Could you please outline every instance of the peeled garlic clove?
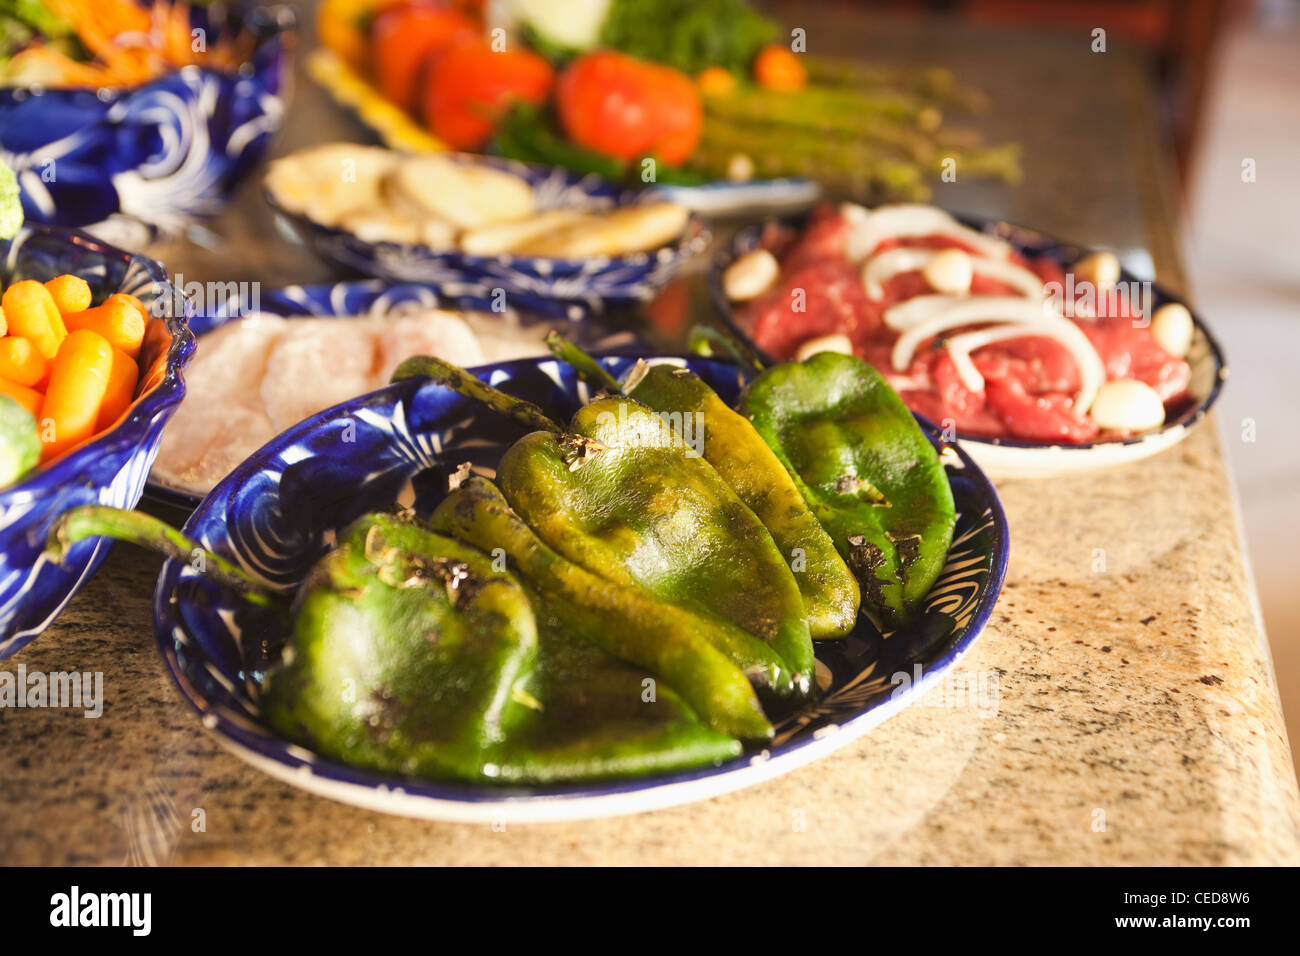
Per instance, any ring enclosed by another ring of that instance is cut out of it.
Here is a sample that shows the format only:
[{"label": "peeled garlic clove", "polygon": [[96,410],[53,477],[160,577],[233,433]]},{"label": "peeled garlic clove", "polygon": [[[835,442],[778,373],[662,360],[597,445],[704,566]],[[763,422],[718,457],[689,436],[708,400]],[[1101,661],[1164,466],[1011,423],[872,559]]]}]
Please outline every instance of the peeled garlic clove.
[{"label": "peeled garlic clove", "polygon": [[1106,289],[1117,284],[1121,276],[1121,268],[1117,257],[1109,251],[1101,251],[1090,254],[1073,265],[1072,271],[1076,284],[1083,282],[1091,283],[1095,289]]},{"label": "peeled garlic clove", "polygon": [[1174,357],[1184,358],[1190,349],[1194,333],[1194,324],[1189,310],[1181,303],[1167,303],[1155,311],[1151,326],[1152,334],[1161,348]]},{"label": "peeled garlic clove", "polygon": [[1100,387],[1088,414],[1101,429],[1106,430],[1139,432],[1156,428],[1163,424],[1165,417],[1164,404],[1156,391],[1144,382],[1132,379],[1121,379],[1107,382]]},{"label": "peeled garlic clove", "polygon": [[922,276],[936,293],[952,295],[964,295],[970,291],[973,275],[973,267],[970,256],[960,249],[946,249],[935,253],[922,270]]},{"label": "peeled garlic clove", "polygon": [[745,301],[755,298],[772,287],[779,274],[779,265],[775,257],[765,249],[756,249],[740,257],[726,269],[723,279],[724,292],[731,301]]},{"label": "peeled garlic clove", "polygon": [[729,160],[726,169],[726,175],[729,180],[735,182],[747,182],[753,179],[755,174],[755,169],[753,161],[749,156],[743,153],[736,153]]},{"label": "peeled garlic clove", "polygon": [[806,341],[797,349],[795,360],[801,362],[814,355],[823,352],[835,352],[852,355],[853,351],[852,343],[848,336],[840,333],[817,337]]},{"label": "peeled garlic clove", "polygon": [[865,207],[859,204],[850,202],[844,202],[839,206],[840,212],[844,219],[850,223],[855,225],[863,223],[870,217],[870,211]]}]

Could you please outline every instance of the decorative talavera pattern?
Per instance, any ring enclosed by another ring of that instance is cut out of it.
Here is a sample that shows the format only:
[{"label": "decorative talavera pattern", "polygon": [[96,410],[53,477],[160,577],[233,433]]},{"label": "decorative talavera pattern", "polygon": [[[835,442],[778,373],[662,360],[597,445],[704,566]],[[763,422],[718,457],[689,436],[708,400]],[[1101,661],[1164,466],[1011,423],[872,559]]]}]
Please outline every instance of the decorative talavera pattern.
[{"label": "decorative talavera pattern", "polygon": [[[344,230],[319,224],[279,206],[268,192],[268,201],[318,255],[347,269],[383,279],[439,285],[447,294],[489,298],[495,290],[504,290],[510,306],[558,317],[576,318],[602,309],[607,302],[650,300],[687,259],[705,250],[710,235],[699,218],[692,216],[682,238],[659,250],[616,257],[589,257],[581,259],[556,259],[505,255],[477,256],[454,250],[435,250],[426,246],[365,241]],[[542,167],[499,158],[456,155],[455,161],[488,165],[520,176],[532,185],[536,207],[542,210],[561,207],[608,208],[660,198],[651,193],[630,190],[593,175],[578,175],[558,167]]]},{"label": "decorative talavera pattern", "polygon": [[[285,32],[292,24],[293,17],[286,9],[251,13],[246,26],[263,36],[251,59],[234,73],[190,66],[136,87],[112,90],[0,88],[0,157],[18,174],[27,221],[68,226],[84,226],[123,216],[163,231],[177,232],[196,217],[217,213],[236,183],[258,162],[283,119],[289,63]],[[195,9],[196,24],[207,14]]]},{"label": "decorative talavera pattern", "polygon": [[[366,806],[443,819],[472,820],[507,811],[512,819],[563,819],[643,809],[730,789],[798,765],[853,738],[920,691],[920,684],[950,667],[981,632],[1000,590],[1007,557],[1007,531],[1002,509],[988,480],[960,451],[947,447],[942,453],[958,507],[957,537],[947,565],[916,624],[882,635],[864,618],[848,639],[818,643],[818,683],[823,692],[816,706],[780,724],[774,745],[713,768],[645,780],[523,791],[448,785],[386,776],[329,762],[276,736],[258,722],[258,681],[285,638],[285,622],[274,613],[252,606],[197,575],[189,565],[169,560],[161,572],[154,606],[157,637],[172,676],[204,721],[230,748],[256,765],[291,782]],[[445,494],[447,477],[463,462],[489,477],[504,447],[522,433],[522,428],[439,386],[401,383],[327,410],[280,435],[219,484],[187,523],[185,532],[282,591],[290,592],[348,522],[369,511],[400,504],[427,513]],[[568,365],[549,358],[514,361],[476,370],[489,382],[566,419],[590,396]],[[696,371],[729,401],[740,388],[736,367],[705,359],[671,359]],[[627,371],[636,359],[610,356],[601,360],[617,376]],[[924,679],[900,691],[893,676],[900,673]]]},{"label": "decorative talavera pattern", "polygon": [[[166,422],[185,393],[181,373],[195,350],[186,315],[169,316],[163,320],[171,337],[148,341],[141,355],[142,368],[151,368],[166,348],[166,371],[162,381],[133,405],[126,418],[111,430],[8,488],[0,489],[0,658],[8,657],[43,632],[98,566],[109,545],[104,541],[85,541],[72,548],[65,565],[50,564],[42,554],[50,523],[67,509],[84,504],[103,504],[130,509],[138,504]],[[132,293],[151,305],[157,297],[170,304],[178,301],[162,266],[152,259],[123,252],[76,231],[44,226],[27,226],[11,241],[0,243],[3,265],[2,284],[26,278],[45,280],[64,273],[78,274],[89,282],[98,299],[117,291]]]}]

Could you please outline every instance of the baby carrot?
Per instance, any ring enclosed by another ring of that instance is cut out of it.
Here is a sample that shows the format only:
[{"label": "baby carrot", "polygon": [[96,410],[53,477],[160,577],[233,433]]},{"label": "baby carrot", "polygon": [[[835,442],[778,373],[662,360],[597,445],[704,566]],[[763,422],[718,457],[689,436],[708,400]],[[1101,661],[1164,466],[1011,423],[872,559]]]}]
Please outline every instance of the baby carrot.
[{"label": "baby carrot", "polygon": [[112,296],[100,306],[64,316],[69,331],[84,329],[94,331],[106,339],[114,348],[118,348],[134,358],[139,353],[145,330],[145,319],[127,296],[118,294]]},{"label": "baby carrot", "polygon": [[99,432],[113,426],[130,405],[132,401],[139,374],[139,369],[136,360],[121,350],[114,348],[112,352],[112,360],[107,388],[96,419],[95,432]]},{"label": "baby carrot", "polygon": [[0,376],[26,387],[36,386],[44,380],[48,369],[48,363],[30,340],[19,336],[8,336],[0,339]]},{"label": "baby carrot", "polygon": [[44,285],[34,280],[22,280],[9,286],[0,299],[11,333],[31,340],[44,358],[53,360],[68,332],[54,300]]},{"label": "baby carrot", "polygon": [[0,376],[0,393],[12,397],[26,408],[34,417],[38,417],[44,400],[44,396],[40,392],[4,378]]},{"label": "baby carrot", "polygon": [[127,301],[139,312],[146,323],[146,325],[151,317],[149,310],[139,298],[133,295],[125,293],[119,293],[114,297]]},{"label": "baby carrot", "polygon": [[92,299],[92,294],[89,284],[83,279],[77,276],[66,274],[53,278],[45,283],[45,287],[50,293],[59,311],[63,314],[82,311],[90,307]]},{"label": "baby carrot", "polygon": [[[104,337],[87,328],[68,333],[52,364],[49,383],[39,417],[43,441],[49,437],[42,450],[42,462],[56,457],[93,435],[99,411],[108,388],[113,358],[113,348]],[[52,425],[53,435],[47,435],[46,429]]]}]

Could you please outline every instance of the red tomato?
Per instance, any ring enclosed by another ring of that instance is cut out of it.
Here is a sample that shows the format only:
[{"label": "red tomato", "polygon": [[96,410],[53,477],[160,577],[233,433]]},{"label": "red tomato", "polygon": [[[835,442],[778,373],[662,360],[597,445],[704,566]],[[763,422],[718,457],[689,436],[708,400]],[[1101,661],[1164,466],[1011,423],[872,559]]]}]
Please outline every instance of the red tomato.
[{"label": "red tomato", "polygon": [[704,118],[697,88],[686,75],[674,69],[610,51],[597,51],[579,56],[562,73],[557,84],[557,107],[567,135],[578,145],[618,159],[631,160],[652,156],[672,166],[689,159],[697,146]]},{"label": "red tomato", "polygon": [[520,100],[535,104],[545,101],[552,84],[553,72],[546,60],[524,49],[495,52],[487,42],[476,38],[470,40],[457,40],[436,58],[429,68],[424,101],[424,116],[430,130],[450,146],[460,149],[480,149],[491,135],[493,128],[512,100]]},{"label": "red tomato", "polygon": [[420,78],[426,63],[459,37],[474,34],[475,24],[461,12],[438,4],[423,2],[402,5],[383,11],[375,20],[372,27],[370,41],[372,71],[380,91],[385,97],[408,111],[414,111],[418,104]]}]

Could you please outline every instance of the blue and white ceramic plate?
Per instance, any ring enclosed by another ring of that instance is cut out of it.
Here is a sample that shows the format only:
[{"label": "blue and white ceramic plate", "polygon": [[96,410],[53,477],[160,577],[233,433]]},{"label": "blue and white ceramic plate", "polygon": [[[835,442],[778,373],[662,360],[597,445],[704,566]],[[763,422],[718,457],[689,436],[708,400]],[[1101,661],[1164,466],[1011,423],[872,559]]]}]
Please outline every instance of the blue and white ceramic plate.
[{"label": "blue and white ceramic plate", "polygon": [[[942,454],[958,507],[956,537],[947,564],[915,625],[883,635],[863,619],[845,640],[817,643],[817,681],[823,692],[816,706],[779,724],[773,744],[713,767],[641,779],[533,789],[459,785],[388,775],[339,764],[281,738],[261,723],[257,701],[260,676],[285,636],[283,622],[198,576],[189,564],[170,560],[162,567],[155,596],[155,626],[160,648],[177,687],[224,746],[255,766],[295,786],[380,812],[458,822],[539,822],[595,818],[666,807],[731,791],[790,771],[852,741],[925,692],[965,653],[983,629],[1001,589],[1007,558],[1007,526],[1000,503],[988,480],[961,450],[944,446]],[[287,431],[252,456],[213,490],[185,526],[186,534],[287,592],[294,588],[343,527],[361,514],[399,502],[425,512],[445,493],[446,478],[464,460],[490,476],[503,449],[522,434],[522,428],[441,387],[411,380],[334,407]],[[477,370],[490,383],[566,418],[590,396],[568,365],[548,358],[512,362]],[[741,387],[736,367],[703,359],[662,359],[692,368],[730,401]],[[635,358],[609,356],[601,360],[616,376],[628,370]]]},{"label": "blue and white ceramic plate", "polygon": [[[534,336],[538,342],[538,355],[546,352],[541,342],[546,330],[557,327],[554,320],[532,313],[509,310],[498,314],[493,296],[482,297],[462,288],[456,296],[429,285],[371,280],[291,287],[259,293],[256,299],[234,297],[191,319],[189,328],[200,337],[237,318],[258,312],[287,317],[340,318],[399,315],[407,310],[439,308],[498,315],[503,327],[517,330],[521,336]],[[156,473],[152,473],[144,495],[149,504],[181,524],[203,497],[201,493],[172,485]],[[566,337],[588,351],[628,347],[636,341],[635,334],[627,329],[618,330],[597,318],[576,323],[564,330]]]},{"label": "blue and white ceramic plate", "polygon": [[[1229,375],[1223,352],[1207,325],[1185,301],[1158,285],[1151,285],[1151,311],[1173,301],[1186,305],[1192,315],[1196,333],[1187,357],[1192,373],[1189,389],[1194,401],[1160,429],[1130,438],[1082,444],[1047,444],[957,433],[956,441],[993,478],[1035,478],[1082,472],[1139,461],[1177,444],[1204,418],[1217,399]],[[1049,236],[1038,231],[996,220],[957,216],[965,225],[1004,239],[1025,256],[1050,258],[1065,267],[1093,251]],[[747,329],[740,325],[722,287],[723,271],[740,256],[760,246],[763,225],[757,225],[739,232],[715,258],[708,278],[712,299],[729,330],[749,344],[764,361],[772,361],[751,340]],[[781,222],[800,230],[807,217],[795,217]],[[1126,270],[1121,273],[1121,284],[1142,281]]]},{"label": "blue and white ceramic plate", "polygon": [[190,12],[197,29],[215,26],[220,30],[250,30],[258,41],[251,59],[234,72],[190,66],[135,87],[116,89],[51,89],[20,87],[0,88],[0,157],[17,174],[27,221],[82,227],[120,217],[164,231],[177,232],[196,217],[217,213],[235,186],[258,162],[284,117],[290,64],[288,35],[295,21],[289,8],[196,7]]},{"label": "blue and white ceramic plate", "polygon": [[[659,249],[614,257],[604,256],[568,259],[498,255],[472,255],[456,250],[436,250],[427,246],[365,241],[345,230],[324,225],[281,207],[268,189],[267,201],[314,252],[347,270],[396,281],[435,284],[454,296],[463,293],[485,298],[502,288],[513,307],[555,316],[579,318],[610,303],[648,301],[674,276],[684,262],[705,250],[710,236],[702,221],[692,215],[681,238]],[[447,153],[456,162],[487,165],[521,177],[532,186],[537,210],[562,208],[605,209],[658,199],[652,192],[631,190],[593,175],[578,175],[557,167],[537,166],[494,157]]]},{"label": "blue and white ceramic plate", "polygon": [[88,281],[97,303],[116,291],[141,297],[160,317],[150,321],[140,355],[141,377],[135,401],[116,425],[50,464],[36,468],[19,481],[0,490],[0,660],[11,655],[42,633],[100,565],[110,546],[106,539],[80,542],[72,548],[63,564],[51,564],[43,555],[45,539],[54,520],[70,508],[90,503],[132,509],[139,501],[165,425],[185,393],[182,371],[194,352],[195,341],[186,324],[190,303],[175,291],[162,265],[152,259],[119,250],[76,230],[34,225],[25,227],[12,240],[0,242],[0,288],[20,279],[46,280],[70,272]]}]

